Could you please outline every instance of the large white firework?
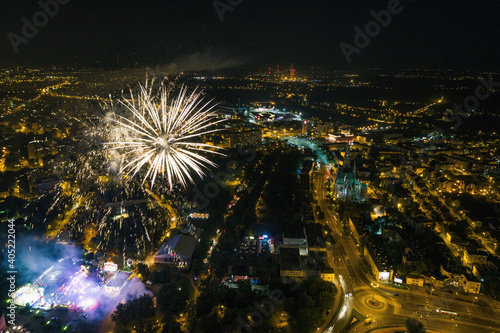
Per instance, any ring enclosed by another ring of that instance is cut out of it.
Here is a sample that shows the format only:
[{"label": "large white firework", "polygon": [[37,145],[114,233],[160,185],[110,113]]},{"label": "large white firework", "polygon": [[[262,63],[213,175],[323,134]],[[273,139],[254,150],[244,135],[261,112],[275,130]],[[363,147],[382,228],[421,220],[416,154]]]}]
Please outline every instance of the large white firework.
[{"label": "large white firework", "polygon": [[182,86],[177,96],[173,98],[168,97],[171,89],[162,83],[157,91],[153,92],[153,83],[138,86],[140,91],[135,97],[132,91],[130,99],[123,99],[119,101],[130,113],[130,118],[114,113],[112,118],[113,128],[111,132],[113,140],[105,144],[121,153],[122,161],[120,173],[125,173],[133,177],[142,169],[146,169],[143,181],[150,179],[152,188],[158,175],[166,179],[171,190],[175,183],[180,183],[183,187],[187,186],[188,181],[192,183],[191,171],[196,172],[202,178],[205,174],[202,169],[217,165],[201,154],[222,154],[217,151],[219,147],[209,145],[201,142],[200,136],[218,131],[214,126],[224,120],[217,120],[214,116],[214,106],[210,101],[203,103],[202,91],[196,89],[189,94],[186,87]]}]

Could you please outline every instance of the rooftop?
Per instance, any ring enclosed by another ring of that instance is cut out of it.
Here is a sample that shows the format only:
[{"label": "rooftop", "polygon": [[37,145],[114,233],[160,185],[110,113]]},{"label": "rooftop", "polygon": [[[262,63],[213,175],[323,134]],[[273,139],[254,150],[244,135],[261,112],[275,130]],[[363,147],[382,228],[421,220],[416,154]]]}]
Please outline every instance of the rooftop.
[{"label": "rooftop", "polygon": [[128,279],[132,273],[132,272],[119,271],[108,283],[107,286],[112,287],[121,287]]},{"label": "rooftop", "polygon": [[172,238],[166,243],[161,246],[156,255],[157,256],[172,256],[176,255],[185,258],[191,258],[197,243],[196,239],[190,236],[179,234]]},{"label": "rooftop", "polygon": [[301,270],[301,264],[299,250],[298,248],[286,247],[280,247],[280,269],[283,270]]}]

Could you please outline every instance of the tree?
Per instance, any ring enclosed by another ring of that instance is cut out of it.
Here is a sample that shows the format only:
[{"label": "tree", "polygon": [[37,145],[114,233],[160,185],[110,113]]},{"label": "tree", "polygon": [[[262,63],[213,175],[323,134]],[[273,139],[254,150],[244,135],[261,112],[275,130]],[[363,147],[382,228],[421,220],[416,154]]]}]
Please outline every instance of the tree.
[{"label": "tree", "polygon": [[171,281],[172,275],[168,266],[169,265],[164,265],[158,268],[154,266],[153,267],[150,271],[151,278],[154,283],[168,283]]},{"label": "tree", "polygon": [[123,324],[125,327],[132,319],[129,309],[126,305],[127,304],[119,304],[111,316],[112,320],[115,322]]},{"label": "tree", "polygon": [[406,328],[408,333],[425,333],[426,331],[425,327],[424,327],[423,323],[416,319],[411,317],[406,319],[405,326]]},{"label": "tree", "polygon": [[195,331],[196,324],[197,320],[197,313],[195,305],[193,299],[190,299],[186,307],[187,317],[187,324],[188,332],[192,332]]},{"label": "tree", "polygon": [[135,311],[137,319],[138,318],[149,318],[154,316],[155,314],[155,308],[154,304],[153,297],[146,294],[142,296],[133,300],[132,305],[133,303],[133,310]]},{"label": "tree", "polygon": [[175,333],[182,332],[180,324],[176,321],[174,316],[171,314],[166,314],[163,320],[164,325],[162,331],[162,333]]},{"label": "tree", "polygon": [[428,269],[426,261],[425,261],[423,257],[417,264],[416,268],[415,270],[416,274],[420,274],[428,271]]},{"label": "tree", "polygon": [[139,263],[137,267],[137,273],[142,277],[142,281],[146,281],[149,280],[150,276],[150,272],[148,266],[142,263]]},{"label": "tree", "polygon": [[[127,301],[125,304],[120,303],[115,310],[111,316],[112,320],[125,326],[132,322],[137,321],[143,321],[144,319],[153,317],[155,314],[155,310],[153,298],[152,296],[146,294],[138,298]],[[145,326],[146,324],[144,321],[143,323]]]},{"label": "tree", "polygon": [[156,320],[149,318],[139,318],[134,322],[134,326],[137,333],[144,333],[157,332],[159,328],[159,326]]},{"label": "tree", "polygon": [[4,163],[5,167],[10,170],[14,170],[15,169],[19,166],[20,162],[18,157],[14,155],[10,155],[5,158]]},{"label": "tree", "polygon": [[303,308],[298,310],[294,317],[294,321],[293,330],[295,332],[311,332],[316,331],[315,327],[319,326],[321,324],[322,316],[321,312],[315,311],[315,309],[307,308]]},{"label": "tree", "polygon": [[281,330],[279,330],[272,325],[269,321],[270,320],[266,320],[263,324],[255,328],[254,331],[256,333],[270,333],[281,332]]},{"label": "tree", "polygon": [[246,280],[241,282],[238,285],[238,293],[247,301],[243,303],[245,305],[252,302],[254,297],[254,294],[252,290],[252,285],[250,281]]},{"label": "tree", "polygon": [[321,323],[322,313],[327,310],[331,310],[334,304],[335,297],[338,292],[336,286],[332,283],[325,281],[320,278],[315,277],[304,280],[293,296],[294,297],[287,297],[284,306],[286,310],[292,317],[292,325],[293,331],[300,332],[309,332],[313,330]]},{"label": "tree", "polygon": [[190,266],[191,272],[195,275],[200,275],[200,274],[204,268],[203,259],[199,258],[194,258],[191,264],[191,268]]},{"label": "tree", "polygon": [[484,283],[484,287],[487,293],[493,298],[497,300],[500,299],[500,279],[492,277],[489,277],[485,279]]},{"label": "tree", "polygon": [[303,291],[309,295],[315,295],[315,307],[319,308],[319,310],[323,312],[332,308],[334,304],[335,297],[337,293],[337,288],[333,283],[325,281],[320,278],[311,278],[305,280],[303,284]]},{"label": "tree", "polygon": [[399,265],[396,268],[398,275],[402,276],[406,276],[409,272],[408,266],[405,264],[403,263]]},{"label": "tree", "polygon": [[457,236],[458,236],[464,239],[468,237],[468,231],[470,227],[468,223],[464,220],[460,220],[450,229],[455,232]]},{"label": "tree", "polygon": [[164,310],[176,315],[180,313],[185,309],[189,295],[189,288],[184,281],[180,281],[176,283],[173,282],[169,284],[164,285],[160,290],[158,296],[158,300]]}]

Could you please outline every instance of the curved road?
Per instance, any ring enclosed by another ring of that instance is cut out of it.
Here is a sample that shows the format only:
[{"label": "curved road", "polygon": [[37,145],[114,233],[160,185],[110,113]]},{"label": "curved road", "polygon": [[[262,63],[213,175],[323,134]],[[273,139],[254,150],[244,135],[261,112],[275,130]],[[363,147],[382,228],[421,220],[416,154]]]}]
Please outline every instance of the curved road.
[{"label": "curved road", "polygon": [[[363,319],[349,328],[349,332],[365,332],[384,327],[404,327],[405,320],[409,317],[416,317],[425,324],[428,329],[440,332],[500,332],[500,313],[497,309],[450,298],[446,295],[433,294],[429,296],[424,292],[416,290],[402,290],[380,284],[371,277],[366,275],[362,269],[363,262],[358,247],[351,238],[344,234],[336,215],[332,211],[327,203],[325,186],[326,178],[326,169],[323,165],[314,175],[315,198],[325,214],[325,223],[329,225],[333,231],[332,235],[336,243],[332,252],[335,272],[341,283],[346,294],[338,317],[333,319],[327,326],[326,332],[342,332],[346,329],[353,310],[360,314],[373,320],[372,324],[365,324]],[[450,318],[436,312],[437,308],[456,312],[457,316]],[[382,302],[380,308],[372,308],[367,301],[373,297],[377,301]],[[394,296],[395,291],[399,296]]]}]

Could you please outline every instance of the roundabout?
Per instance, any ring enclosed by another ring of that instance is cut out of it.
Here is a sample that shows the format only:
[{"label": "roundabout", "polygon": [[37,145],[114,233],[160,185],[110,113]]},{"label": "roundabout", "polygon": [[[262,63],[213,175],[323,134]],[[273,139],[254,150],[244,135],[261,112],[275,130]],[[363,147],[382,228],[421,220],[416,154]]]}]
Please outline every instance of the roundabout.
[{"label": "roundabout", "polygon": [[386,303],[385,303],[380,300],[368,296],[363,299],[364,304],[371,309],[376,310],[384,310],[385,306],[386,308]]},{"label": "roundabout", "polygon": [[371,313],[377,313],[380,315],[384,314],[385,315],[394,313],[395,309],[393,300],[391,300],[379,294],[375,294],[367,290],[358,290],[355,294],[354,301],[358,310],[362,313],[366,314]]}]

